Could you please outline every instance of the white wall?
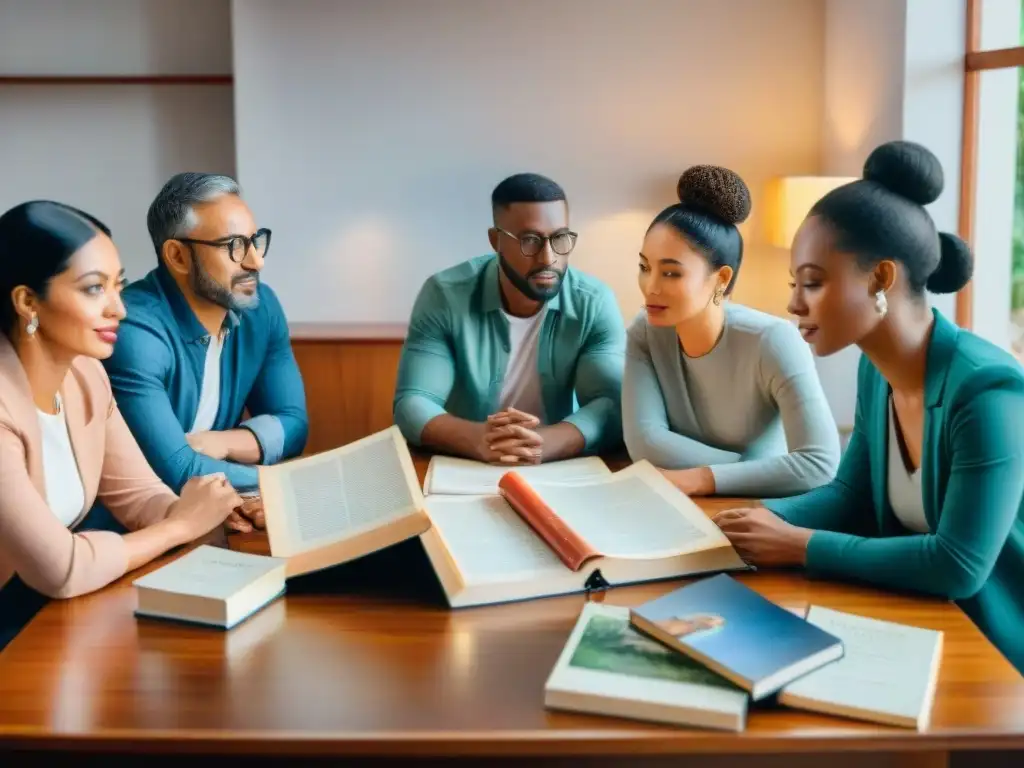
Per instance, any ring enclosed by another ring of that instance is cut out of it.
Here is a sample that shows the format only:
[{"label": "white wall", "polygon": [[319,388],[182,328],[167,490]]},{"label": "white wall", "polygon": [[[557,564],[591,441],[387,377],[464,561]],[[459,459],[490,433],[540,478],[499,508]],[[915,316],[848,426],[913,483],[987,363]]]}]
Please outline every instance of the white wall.
[{"label": "white wall", "polygon": [[[872,149],[880,144],[900,137],[902,129],[902,101],[904,85],[903,57],[906,19],[904,0],[828,0],[826,7],[824,53],[825,82],[824,87],[822,174],[861,177],[864,162]],[[855,346],[828,357],[816,358],[820,379],[840,429],[852,429],[856,399],[856,375],[860,352]]]},{"label": "white wall", "polygon": [[[962,145],[962,123],[966,26],[966,10],[963,0],[906,0],[907,14],[906,20],[905,61],[902,138],[923,144],[936,154],[944,170],[945,184],[941,195],[928,209],[939,231],[958,233],[959,222]],[[929,301],[951,320],[956,318],[956,296],[952,294],[929,294]]]},{"label": "white wall", "polygon": [[[828,0],[825,24],[825,94],[822,171],[829,175],[861,175],[866,158],[878,144],[897,139],[915,140],[931,149],[942,163],[945,175],[944,192],[928,209],[940,230],[956,233],[958,224],[961,147],[961,130],[965,12],[962,0]],[[854,347],[827,358],[817,358],[820,377],[840,427],[853,425],[856,397],[856,372],[861,353]],[[930,302],[951,319],[955,319],[955,295],[929,295]]]},{"label": "white wall", "polygon": [[753,191],[755,215],[746,228],[749,245],[736,299],[783,313],[787,294],[786,254],[767,246],[757,211],[766,181],[778,174],[815,173],[820,159],[824,6],[817,0],[639,0],[627,4],[616,0],[390,0],[384,3],[367,0],[234,0],[233,8],[238,170],[243,189],[259,220],[276,232],[265,278],[277,288],[292,321],[405,321],[419,285],[432,272],[488,250],[489,196],[495,183],[520,169],[546,173],[563,184],[571,200],[573,225],[582,233],[573,263],[610,282],[627,317],[639,309],[635,255],[653,214],[674,200],[675,180],[693,163],[727,164],[743,175]]},{"label": "white wall", "polygon": [[866,157],[876,145],[899,138],[902,128],[902,101],[904,85],[903,57],[906,19],[905,0],[828,0],[826,4],[824,54],[824,91],[822,172],[827,175],[860,176]]},{"label": "white wall", "polygon": [[[74,204],[94,214],[110,226],[131,280],[151,269],[156,259],[145,226],[146,209],[160,187],[174,173],[189,169],[234,173],[234,112],[231,86],[76,85],[72,86],[0,85],[0,168],[4,169],[0,192],[0,212],[28,199],[50,198]],[[0,74],[48,74],[52,75],[217,74],[230,71],[231,32],[228,0],[32,0],[0,0]]]},{"label": "white wall", "polygon": [[227,0],[0,0],[0,72],[9,75],[82,75],[225,74],[231,71],[231,41],[230,6]]}]

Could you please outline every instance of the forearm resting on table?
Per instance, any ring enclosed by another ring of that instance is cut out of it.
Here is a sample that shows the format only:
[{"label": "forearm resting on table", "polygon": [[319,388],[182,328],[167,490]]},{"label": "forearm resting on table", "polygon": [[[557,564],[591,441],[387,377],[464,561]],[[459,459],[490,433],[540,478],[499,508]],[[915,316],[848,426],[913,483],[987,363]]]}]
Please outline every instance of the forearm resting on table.
[{"label": "forearm resting on table", "polygon": [[257,464],[261,461],[262,452],[259,442],[251,430],[243,428],[237,428],[219,433],[220,438],[224,441],[227,452],[225,459],[232,462],[249,465]]},{"label": "forearm resting on table", "polygon": [[483,461],[481,453],[481,439],[485,424],[470,421],[446,413],[434,417],[424,426],[420,436],[420,444],[425,448]]},{"label": "forearm resting on table", "polygon": [[127,558],[126,571],[131,571],[152,561],[169,550],[188,543],[191,538],[187,529],[179,520],[164,519],[148,527],[123,535]]},{"label": "forearm resting on table", "polygon": [[578,455],[584,450],[586,445],[584,436],[580,430],[569,422],[560,422],[550,426],[540,427],[535,430],[543,439],[542,457],[544,462],[571,458]]}]

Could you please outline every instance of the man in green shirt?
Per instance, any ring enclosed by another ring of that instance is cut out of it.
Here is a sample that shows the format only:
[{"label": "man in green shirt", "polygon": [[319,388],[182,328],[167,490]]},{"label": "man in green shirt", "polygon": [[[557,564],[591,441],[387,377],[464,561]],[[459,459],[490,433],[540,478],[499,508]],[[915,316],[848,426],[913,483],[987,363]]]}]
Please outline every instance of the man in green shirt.
[{"label": "man in green shirt", "polygon": [[517,174],[502,181],[492,192],[493,225],[488,232],[493,254],[477,257],[431,276],[422,287],[414,305],[400,362],[393,409],[395,421],[411,445],[488,462],[539,463],[618,447],[621,440],[620,396],[625,344],[624,324],[611,289],[602,282],[567,266],[578,236],[569,227],[569,213],[564,190],[553,181],[537,174]]}]

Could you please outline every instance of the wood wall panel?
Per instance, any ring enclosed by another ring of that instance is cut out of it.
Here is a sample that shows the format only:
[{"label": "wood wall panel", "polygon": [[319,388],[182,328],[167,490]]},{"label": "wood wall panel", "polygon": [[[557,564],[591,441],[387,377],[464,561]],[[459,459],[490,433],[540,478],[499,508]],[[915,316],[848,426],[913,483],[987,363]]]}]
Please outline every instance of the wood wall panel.
[{"label": "wood wall panel", "polygon": [[293,339],[293,349],[304,381],[310,424],[310,430],[306,450],[307,455],[335,448],[387,428],[393,423],[392,402],[402,341],[398,339],[370,340],[344,339]]}]

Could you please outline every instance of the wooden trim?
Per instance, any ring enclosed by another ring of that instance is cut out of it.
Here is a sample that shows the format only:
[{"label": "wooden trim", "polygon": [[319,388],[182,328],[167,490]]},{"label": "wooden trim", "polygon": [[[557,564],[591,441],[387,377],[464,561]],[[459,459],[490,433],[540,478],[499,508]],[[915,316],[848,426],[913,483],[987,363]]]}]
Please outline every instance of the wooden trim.
[{"label": "wooden trim", "polygon": [[401,342],[405,340],[407,332],[407,323],[391,323],[297,322],[289,324],[290,337],[293,341],[310,342]]},{"label": "wooden trim", "polygon": [[[974,238],[975,201],[977,181],[977,154],[980,80],[981,70],[968,68],[965,74],[962,123],[962,143],[960,177],[960,198],[958,226],[960,236],[973,250]],[[968,0],[966,26],[966,48],[968,62],[980,43],[981,0]],[[958,326],[969,330],[972,326],[973,304],[973,279],[957,295],[955,320]]]},{"label": "wooden trim", "polygon": [[233,85],[233,75],[181,74],[183,75],[83,75],[79,76],[59,75],[0,75],[0,85]]},{"label": "wooden trim", "polygon": [[[968,72],[1024,66],[1024,46],[984,51],[975,50],[981,42],[977,42],[974,49],[968,49],[965,58],[965,67]],[[972,26],[968,15],[968,27]],[[971,13],[969,1],[968,13]]]}]

